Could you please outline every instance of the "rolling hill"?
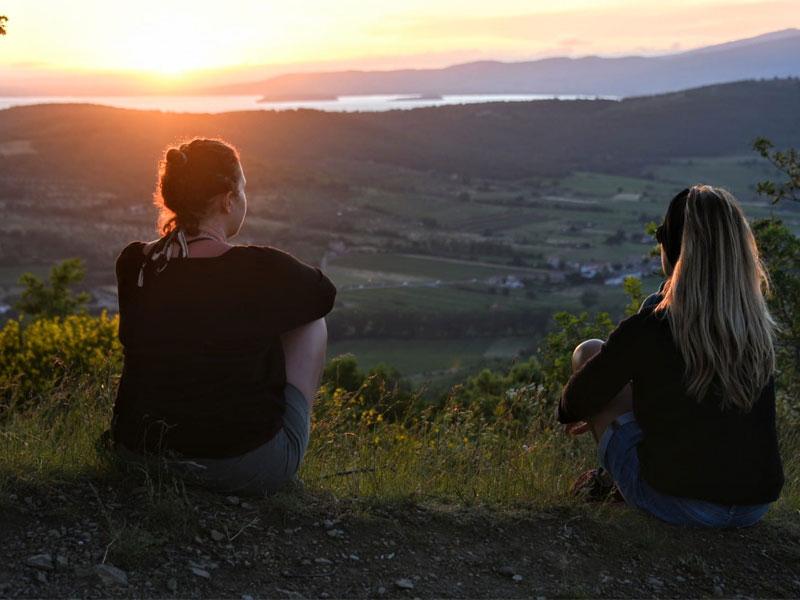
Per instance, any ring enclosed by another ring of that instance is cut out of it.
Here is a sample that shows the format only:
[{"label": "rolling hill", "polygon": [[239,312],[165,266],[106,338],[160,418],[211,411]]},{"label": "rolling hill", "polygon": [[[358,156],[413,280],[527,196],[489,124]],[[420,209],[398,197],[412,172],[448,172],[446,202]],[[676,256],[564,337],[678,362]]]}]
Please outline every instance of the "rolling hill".
[{"label": "rolling hill", "polygon": [[525,62],[482,61],[451,66],[443,69],[374,71],[350,71],[284,74],[264,81],[213,88],[206,92],[233,94],[262,94],[267,99],[297,99],[374,94],[417,94],[426,96],[484,94],[545,94],[608,95],[625,97],[663,93],[712,84],[752,79],[800,76],[800,29],[788,29],[750,38],[675,54],[651,57],[635,56],[608,58],[593,56],[574,58],[559,57]]}]

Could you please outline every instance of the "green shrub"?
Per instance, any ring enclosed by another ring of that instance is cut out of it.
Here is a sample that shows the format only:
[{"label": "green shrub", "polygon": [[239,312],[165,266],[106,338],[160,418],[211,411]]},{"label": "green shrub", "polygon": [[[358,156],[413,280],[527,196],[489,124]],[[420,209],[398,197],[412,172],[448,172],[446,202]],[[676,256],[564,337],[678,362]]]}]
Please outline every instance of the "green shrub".
[{"label": "green shrub", "polygon": [[110,317],[104,312],[99,318],[84,314],[40,319],[30,322],[24,317],[9,321],[0,332],[0,395],[8,408],[10,404],[29,404],[37,395],[49,393],[69,373],[95,374],[118,364],[121,357],[121,347],[117,337],[119,316]]}]

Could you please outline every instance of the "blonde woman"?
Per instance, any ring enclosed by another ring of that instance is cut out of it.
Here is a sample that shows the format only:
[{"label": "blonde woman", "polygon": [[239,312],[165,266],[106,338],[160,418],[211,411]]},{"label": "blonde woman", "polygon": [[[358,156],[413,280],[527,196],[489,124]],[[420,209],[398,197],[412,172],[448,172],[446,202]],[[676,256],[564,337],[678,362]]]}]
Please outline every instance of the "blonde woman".
[{"label": "blonde woman", "polygon": [[591,339],[577,347],[573,355],[574,374],[566,385],[558,409],[558,419],[572,435],[591,431],[597,443],[601,469],[591,475],[598,487],[611,478],[628,504],[673,524],[712,527],[741,527],[755,524],[781,492],[783,477],[775,424],[773,324],[764,299],[767,281],[750,228],[737,202],[725,189],[696,185],[673,198],[658,234],[664,271],[668,278],[658,296],[647,300],[641,312],[622,321],[605,342]]}]

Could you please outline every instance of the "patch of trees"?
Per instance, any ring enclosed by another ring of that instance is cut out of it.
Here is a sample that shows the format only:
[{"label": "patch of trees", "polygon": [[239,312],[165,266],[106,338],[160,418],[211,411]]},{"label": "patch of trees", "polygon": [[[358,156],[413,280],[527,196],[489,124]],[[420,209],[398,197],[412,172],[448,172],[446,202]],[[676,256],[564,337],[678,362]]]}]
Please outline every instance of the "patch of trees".
[{"label": "patch of trees", "polygon": [[327,319],[330,338],[336,340],[356,338],[443,339],[455,339],[469,337],[497,337],[517,335],[540,335],[545,331],[550,315],[546,309],[507,310],[500,308],[482,313],[471,313],[386,312],[367,312],[360,310],[336,309]]}]

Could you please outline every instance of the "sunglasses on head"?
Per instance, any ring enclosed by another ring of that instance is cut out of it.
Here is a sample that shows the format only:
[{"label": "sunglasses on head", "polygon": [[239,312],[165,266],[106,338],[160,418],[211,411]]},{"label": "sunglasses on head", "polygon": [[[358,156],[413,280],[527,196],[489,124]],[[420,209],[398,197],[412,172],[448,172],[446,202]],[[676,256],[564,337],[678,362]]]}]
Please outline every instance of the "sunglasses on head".
[{"label": "sunglasses on head", "polygon": [[[691,192],[691,188],[686,188],[680,192],[672,199],[663,223],[655,229],[655,237],[658,243],[662,245],[669,242],[667,238],[666,224],[669,214],[675,209],[682,213],[684,205]],[[682,229],[683,225],[683,219],[681,215],[679,222],[680,224],[677,230],[679,233]],[[679,248],[679,237],[677,243]],[[673,222],[673,229],[675,225]]]}]

